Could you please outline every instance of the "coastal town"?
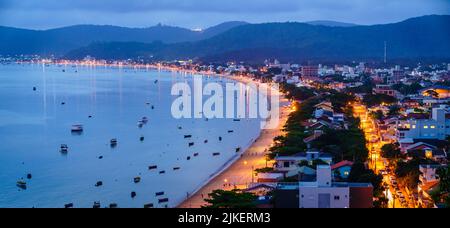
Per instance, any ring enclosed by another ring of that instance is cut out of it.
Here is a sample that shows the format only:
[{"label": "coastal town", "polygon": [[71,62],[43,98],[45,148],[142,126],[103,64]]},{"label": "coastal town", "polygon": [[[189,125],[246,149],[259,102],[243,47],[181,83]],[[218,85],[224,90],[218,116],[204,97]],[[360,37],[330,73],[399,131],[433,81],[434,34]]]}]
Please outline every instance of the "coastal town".
[{"label": "coastal town", "polygon": [[180,207],[243,208],[442,208],[450,207],[448,154],[450,147],[450,63],[392,65],[385,63],[373,63],[355,62],[344,64],[323,64],[310,62],[302,64],[282,63],[277,60],[268,60],[258,65],[233,62],[218,64],[207,64],[193,60],[182,61],[148,62],[141,60],[114,61],[96,60],[90,57],[77,61],[54,59],[42,59],[38,56],[27,56],[20,58],[0,58],[0,64],[20,63],[31,63],[79,66],[100,66],[159,69],[208,75],[223,75],[263,83],[277,83],[285,96],[283,101],[288,104],[282,111],[285,115],[283,126],[267,135],[258,145],[242,153],[241,158],[230,168],[214,179],[210,185],[189,196]]}]

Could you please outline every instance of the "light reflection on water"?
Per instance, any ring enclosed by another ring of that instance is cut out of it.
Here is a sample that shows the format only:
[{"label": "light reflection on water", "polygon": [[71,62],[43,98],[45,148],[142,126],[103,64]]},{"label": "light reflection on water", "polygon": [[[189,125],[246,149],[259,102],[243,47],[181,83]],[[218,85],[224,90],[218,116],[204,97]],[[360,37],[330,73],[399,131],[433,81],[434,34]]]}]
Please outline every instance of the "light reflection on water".
[{"label": "light reflection on water", "polygon": [[[103,207],[115,202],[121,207],[141,207],[145,204],[152,203],[157,207],[164,207],[164,204],[158,204],[158,198],[169,198],[169,207],[175,206],[185,198],[187,192],[191,192],[203,183],[230,159],[236,156],[235,149],[239,147],[246,148],[259,134],[259,120],[247,120],[236,122],[227,119],[201,120],[186,119],[178,120],[173,119],[170,112],[172,102],[175,97],[170,96],[171,86],[177,82],[192,82],[192,75],[142,70],[82,67],[29,65],[9,65],[0,67],[0,207],[62,207],[67,203],[74,203],[75,207],[92,207],[94,201],[100,201]],[[33,175],[32,180],[27,180],[28,189],[22,192],[16,185],[16,181],[21,178],[25,178],[29,172]],[[83,123],[86,131],[81,135],[75,136],[70,133],[71,124]],[[149,117],[149,123],[140,130],[136,123],[144,116]],[[60,144],[68,144],[70,153],[63,155],[58,152]],[[112,149],[109,144],[111,138],[118,138],[118,146]],[[222,83],[228,80],[218,78],[210,78],[206,80]],[[132,179],[138,176],[142,177],[141,183],[135,184]],[[147,170],[150,165],[158,165],[158,170]],[[165,196],[156,197],[154,193],[165,191]],[[98,188],[94,186],[97,181],[102,181],[104,185]],[[194,135],[192,139],[183,139],[186,134]],[[221,152],[221,156],[212,157],[213,152]],[[138,196],[132,200],[130,195],[134,191]],[[188,148],[188,142],[195,142],[195,146]],[[199,157],[192,157],[193,153],[199,153]],[[180,171],[174,171],[173,167],[180,167]],[[140,136],[145,136],[145,140],[141,143]],[[223,141],[219,143],[218,137],[223,137]],[[163,170],[167,173],[162,175],[158,173]],[[233,134],[226,133],[229,130],[234,130]],[[188,155],[193,158],[188,161]]]}]

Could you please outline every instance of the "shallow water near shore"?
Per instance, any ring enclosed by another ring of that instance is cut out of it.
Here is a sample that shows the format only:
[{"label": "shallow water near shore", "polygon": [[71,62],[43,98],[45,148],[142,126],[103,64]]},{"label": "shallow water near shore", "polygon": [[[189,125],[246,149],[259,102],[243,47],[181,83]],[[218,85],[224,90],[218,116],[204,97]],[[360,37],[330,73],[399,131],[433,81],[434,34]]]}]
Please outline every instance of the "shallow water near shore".
[{"label": "shallow water near shore", "polygon": [[[125,68],[25,65],[0,65],[0,207],[63,207],[68,203],[73,203],[75,207],[91,207],[98,200],[103,208],[114,202],[120,207],[141,207],[150,203],[157,207],[174,207],[186,199],[187,195],[202,185],[229,161],[237,156],[236,148],[246,149],[260,133],[260,119],[244,119],[240,122],[229,119],[173,119],[170,108],[175,97],[169,94],[173,84],[179,82],[192,83],[192,75],[152,70]],[[84,124],[84,132],[80,135],[73,135],[70,131],[72,124]],[[226,83],[231,80],[218,77],[204,77],[204,82]],[[68,144],[69,153],[65,156],[59,152],[60,144]],[[22,178],[27,182],[27,190],[16,187],[16,182]],[[140,129],[137,123],[144,115],[150,121]],[[109,141],[117,137],[118,143],[117,148],[111,148]],[[133,177],[141,177],[141,183],[133,183]],[[169,198],[169,203],[159,203],[158,199]],[[103,186],[94,187],[98,181],[103,181]],[[192,139],[185,139],[183,135],[192,135]],[[164,196],[156,196],[156,192],[164,192]],[[137,192],[133,200],[130,192]],[[148,166],[159,166],[149,171]],[[32,178],[27,180],[27,174],[32,174]],[[196,143],[189,148],[191,142]],[[142,135],[145,141],[140,141]],[[212,155],[220,152],[219,156]]]}]

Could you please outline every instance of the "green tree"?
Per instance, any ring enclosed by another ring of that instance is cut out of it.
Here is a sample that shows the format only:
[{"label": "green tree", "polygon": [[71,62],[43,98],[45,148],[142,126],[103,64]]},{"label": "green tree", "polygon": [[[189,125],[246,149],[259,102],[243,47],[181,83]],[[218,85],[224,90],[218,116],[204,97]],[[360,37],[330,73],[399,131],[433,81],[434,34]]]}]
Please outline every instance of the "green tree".
[{"label": "green tree", "polygon": [[391,116],[396,116],[400,114],[400,110],[401,110],[400,106],[396,105],[393,105],[389,107],[389,110],[388,115]]},{"label": "green tree", "polygon": [[379,110],[372,112],[370,112],[370,116],[375,119],[378,120],[382,120],[384,118],[384,114],[383,111]]},{"label": "green tree", "polygon": [[440,180],[440,188],[442,192],[446,193],[450,193],[450,172],[449,165],[448,165],[445,167],[439,168],[436,173]]},{"label": "green tree", "polygon": [[[378,175],[373,172],[373,170],[367,169],[364,163],[358,162],[356,162],[352,167],[348,180],[351,182],[362,183],[371,183],[374,188],[374,197],[383,200],[384,196],[383,192],[384,190],[383,181],[383,177],[382,175]],[[379,205],[382,205],[381,201]]]},{"label": "green tree", "polygon": [[412,190],[417,188],[419,181],[420,174],[419,165],[424,163],[425,161],[421,159],[415,158],[414,159],[404,162],[406,161],[400,161],[397,163],[397,167],[395,171],[397,177],[402,184]]},{"label": "green tree", "polygon": [[209,194],[209,198],[204,200],[209,204],[203,208],[232,208],[230,209],[237,208],[255,208],[256,204],[257,196],[251,193],[242,193],[237,190],[228,191],[222,190],[216,190]]},{"label": "green tree", "polygon": [[395,144],[385,144],[381,149],[381,156],[390,160],[396,159],[401,157],[401,153],[400,146],[398,143],[393,143]]},{"label": "green tree", "polygon": [[371,107],[377,106],[383,103],[390,104],[396,103],[397,101],[398,100],[394,97],[388,95],[382,94],[368,94],[363,98],[363,102],[366,106]]}]

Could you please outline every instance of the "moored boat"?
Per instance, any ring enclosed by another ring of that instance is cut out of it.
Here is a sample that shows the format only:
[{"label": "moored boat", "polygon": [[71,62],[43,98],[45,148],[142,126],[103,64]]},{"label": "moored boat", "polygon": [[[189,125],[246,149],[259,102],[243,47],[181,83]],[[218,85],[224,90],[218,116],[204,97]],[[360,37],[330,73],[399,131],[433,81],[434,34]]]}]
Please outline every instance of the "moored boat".
[{"label": "moored boat", "polygon": [[77,133],[82,132],[84,131],[83,125],[79,124],[74,124],[76,125],[72,125],[71,131],[74,132],[79,132]]},{"label": "moored boat", "polygon": [[61,144],[60,148],[60,152],[64,154],[67,154],[68,152],[69,147],[65,144]]},{"label": "moored boat", "polygon": [[16,186],[22,189],[26,189],[27,187],[27,183],[25,182],[26,181],[20,180],[16,182]]}]

